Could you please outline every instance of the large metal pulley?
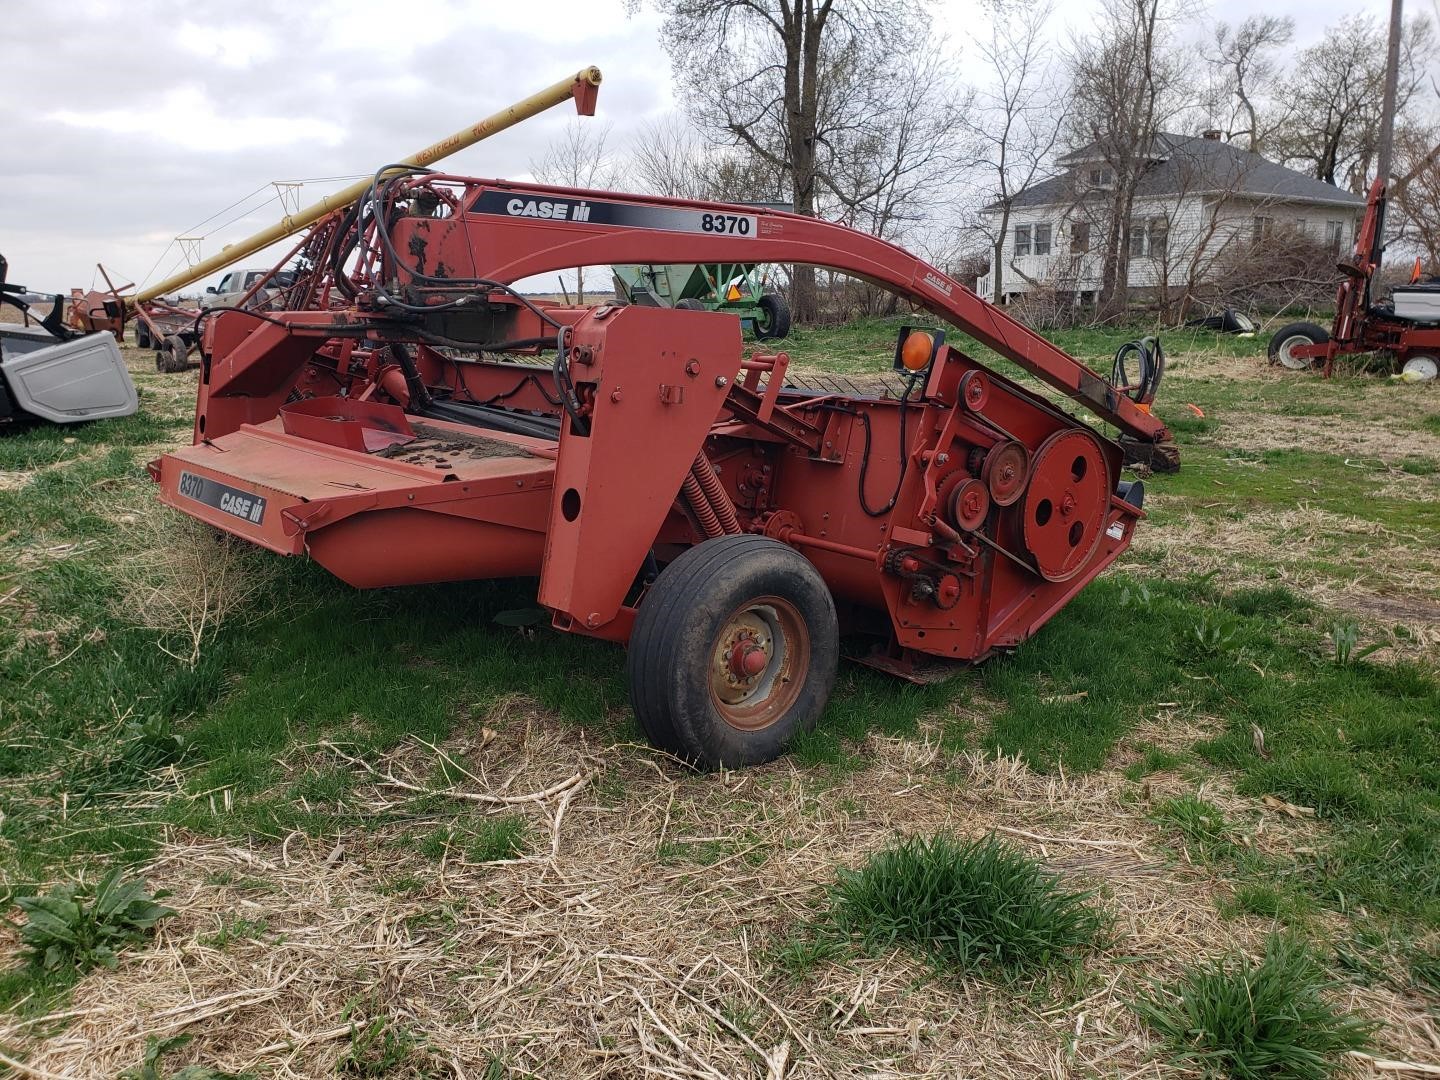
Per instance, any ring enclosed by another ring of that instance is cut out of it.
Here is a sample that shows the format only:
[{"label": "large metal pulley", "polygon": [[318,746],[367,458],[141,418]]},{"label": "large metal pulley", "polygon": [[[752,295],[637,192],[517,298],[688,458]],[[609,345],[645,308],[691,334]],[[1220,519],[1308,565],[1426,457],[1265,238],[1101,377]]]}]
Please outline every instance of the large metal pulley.
[{"label": "large metal pulley", "polygon": [[1100,442],[1089,430],[1071,429],[1055,433],[1043,443],[1035,455],[1021,508],[1024,542],[1040,575],[1048,581],[1066,581],[1086,566],[1099,543],[1104,529],[1113,485]]}]

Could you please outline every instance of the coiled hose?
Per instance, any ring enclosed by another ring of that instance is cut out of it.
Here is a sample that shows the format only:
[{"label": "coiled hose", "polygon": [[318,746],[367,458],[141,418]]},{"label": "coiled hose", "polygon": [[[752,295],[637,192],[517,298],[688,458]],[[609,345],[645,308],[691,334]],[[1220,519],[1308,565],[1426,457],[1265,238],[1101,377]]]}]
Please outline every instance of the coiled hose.
[{"label": "coiled hose", "polygon": [[[1115,355],[1110,379],[1112,386],[1136,404],[1149,405],[1157,394],[1165,369],[1165,357],[1159,336],[1148,336],[1136,341],[1127,342],[1118,349]],[[1132,382],[1128,369],[1132,359],[1137,368],[1136,381]]]}]

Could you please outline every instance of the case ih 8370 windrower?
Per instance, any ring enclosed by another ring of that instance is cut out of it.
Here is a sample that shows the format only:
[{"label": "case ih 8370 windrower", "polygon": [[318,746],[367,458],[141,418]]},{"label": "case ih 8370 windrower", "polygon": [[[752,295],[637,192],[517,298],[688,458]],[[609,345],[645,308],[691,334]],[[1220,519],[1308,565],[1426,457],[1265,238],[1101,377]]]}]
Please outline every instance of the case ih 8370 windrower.
[{"label": "case ih 8370 windrower", "polygon": [[[1023,642],[1127,547],[1140,512],[1140,486],[1119,483],[1122,448],[1040,397],[985,367],[937,329],[904,329],[896,346],[897,396],[818,392],[787,382],[785,353],[742,352],[740,320],[716,313],[612,304],[583,308],[530,301],[511,282],[580,265],[671,263],[801,263],[833,268],[886,287],[1021,366],[1141,443],[1168,444],[1165,426],[1105,380],[951,278],[890,243],[822,220],[753,208],[467,178],[410,167],[383,169],[360,200],[319,220],[301,246],[303,272],[286,311],[218,311],[205,318],[194,444],[150,465],[164,502],[221,530],[286,555],[307,555],[358,588],[502,577],[539,577],[538,597],[558,628],[628,644],[631,701],[653,743],[703,768],[770,760],[821,714],[835,677],[841,627],[879,642],[864,660],[913,677],[927,658],[972,662]],[[592,68],[573,84],[582,109],[599,78]]]}]

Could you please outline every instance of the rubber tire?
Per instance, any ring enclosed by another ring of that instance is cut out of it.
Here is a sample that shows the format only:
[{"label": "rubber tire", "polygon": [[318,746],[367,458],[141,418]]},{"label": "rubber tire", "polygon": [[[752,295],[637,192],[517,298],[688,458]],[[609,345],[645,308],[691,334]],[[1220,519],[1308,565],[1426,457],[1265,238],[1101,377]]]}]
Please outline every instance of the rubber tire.
[{"label": "rubber tire", "polygon": [[153,347],[151,337],[147,328],[144,323],[136,321],[135,328],[136,347],[140,349],[148,349]]},{"label": "rubber tire", "polygon": [[188,361],[189,346],[180,335],[168,335],[156,352],[156,363],[157,371],[163,373],[175,373],[187,370],[190,365]]},{"label": "rubber tire", "polygon": [[678,300],[673,307],[678,310],[684,310],[703,311],[708,310],[702,301],[697,299],[689,298]]},{"label": "rubber tire", "polygon": [[[771,761],[782,755],[796,735],[814,728],[830,697],[839,663],[838,624],[833,598],[816,568],[798,552],[777,540],[755,535],[731,535],[711,539],[687,550],[663,570],[640,604],[628,648],[627,671],[632,708],[650,743],[702,770],[743,767]],[[747,600],[770,595],[791,601],[810,633],[810,664],[796,702],[769,727],[746,731],[728,724],[714,707],[709,682],[712,651],[725,620]]]},{"label": "rubber tire", "polygon": [[[1267,349],[1267,353],[1270,363],[1284,366],[1280,356],[1281,345],[1288,339],[1298,336],[1304,336],[1314,344],[1326,343],[1329,339],[1328,331],[1319,325],[1309,322],[1296,322],[1282,327],[1271,337]],[[1304,370],[1299,368],[1291,368],[1287,366],[1287,370]],[[1312,361],[1311,366],[1315,366],[1316,362]]]},{"label": "rubber tire", "polygon": [[765,316],[763,328],[761,319],[755,319],[755,335],[757,340],[777,340],[787,337],[791,329],[791,315],[787,303],[779,293],[767,292],[760,297],[758,305]]}]

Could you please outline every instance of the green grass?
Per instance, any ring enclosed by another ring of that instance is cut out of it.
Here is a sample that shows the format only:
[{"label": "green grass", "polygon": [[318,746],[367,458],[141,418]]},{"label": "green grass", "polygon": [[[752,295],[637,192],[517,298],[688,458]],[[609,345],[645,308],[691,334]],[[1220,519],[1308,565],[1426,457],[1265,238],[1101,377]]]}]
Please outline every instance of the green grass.
[{"label": "green grass", "polygon": [[524,854],[530,847],[529,829],[525,818],[518,814],[506,814],[495,818],[482,820],[472,824],[455,823],[438,827],[424,836],[419,843],[420,852],[433,859],[439,859],[449,854],[453,857],[462,857],[468,862],[478,864],[516,858]]},{"label": "green grass", "polygon": [[842,870],[828,897],[826,913],[817,925],[821,939],[855,943],[870,953],[881,954],[896,948],[907,948],[942,972],[953,973],[979,971],[1003,978],[1015,978],[1074,963],[1103,940],[1109,918],[1093,904],[1091,892],[1070,889],[1038,862],[991,834],[969,843],[944,833],[930,838],[914,837],[876,853],[857,871]]},{"label": "green grass", "polygon": [[349,1044],[335,1065],[336,1076],[356,1078],[377,1078],[398,1075],[437,1080],[454,1073],[430,1048],[426,1040],[406,1025],[389,1016],[381,1015],[365,1023],[353,1022]]},{"label": "green grass", "polygon": [[1294,940],[1272,936],[1260,961],[1243,956],[1221,958],[1192,967],[1177,980],[1157,987],[1136,1001],[1135,1009],[1164,1041],[1170,1061],[1213,1075],[1248,1080],[1322,1080],[1340,1071],[1345,1051],[1365,1048],[1374,1025],[1338,1010],[1326,997],[1335,986],[1308,951]]},{"label": "green grass", "polygon": [[1161,801],[1151,813],[1151,819],[1163,827],[1180,833],[1189,847],[1203,857],[1208,859],[1230,854],[1234,846],[1233,830],[1219,807],[1191,792],[1190,794]]},{"label": "green grass", "polygon": [[1237,885],[1231,897],[1221,899],[1217,905],[1222,914],[1231,917],[1242,914],[1252,915],[1291,927],[1303,926],[1315,908],[1304,893],[1282,885],[1250,882]]},{"label": "green grass", "polygon": [[[881,374],[888,370],[901,326],[939,326],[941,322],[923,313],[900,316],[860,318],[844,325],[794,329],[783,345],[794,363],[839,374]],[[1153,326],[1141,322],[1111,327],[1085,327],[1048,331],[1045,336],[1065,351],[1108,373],[1115,351],[1124,343],[1156,332]],[[1191,351],[1203,351],[1225,356],[1252,357],[1263,364],[1267,339],[1261,336],[1249,339],[1193,328],[1161,332],[1166,353],[1172,356]],[[952,328],[947,328],[947,343],[1014,376],[1019,370],[986,347]]]}]

